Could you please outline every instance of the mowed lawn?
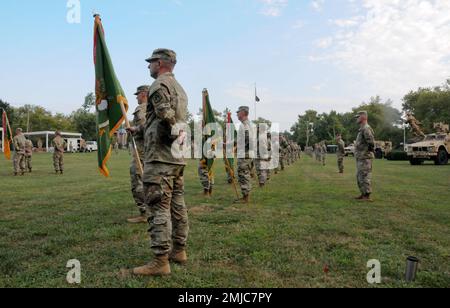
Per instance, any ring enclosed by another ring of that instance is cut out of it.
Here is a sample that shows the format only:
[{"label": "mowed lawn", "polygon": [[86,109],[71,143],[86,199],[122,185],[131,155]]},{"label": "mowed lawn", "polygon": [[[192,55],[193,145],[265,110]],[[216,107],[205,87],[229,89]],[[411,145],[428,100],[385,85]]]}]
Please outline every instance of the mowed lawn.
[{"label": "mowed lawn", "polygon": [[[120,275],[119,270],[145,264],[151,259],[146,225],[128,225],[125,219],[137,213],[129,191],[129,152],[113,155],[109,165],[113,176],[106,180],[97,171],[96,154],[78,154],[66,155],[66,172],[64,176],[53,175],[51,155],[44,154],[34,155],[34,173],[23,177],[12,177],[12,163],[0,156],[0,287],[69,287],[66,281],[66,262],[71,259],[79,259],[82,267],[82,287],[371,287],[366,280],[369,259],[379,259],[382,267],[382,287],[450,287],[450,166],[438,167],[430,165],[411,167],[408,162],[376,161],[374,169],[374,203],[360,203],[352,199],[358,195],[355,180],[355,164],[352,158],[346,159],[346,175],[337,174],[335,157],[330,155],[327,167],[322,167],[307,156],[272,179],[267,188],[254,190],[251,206],[231,204],[235,197],[232,187],[226,183],[222,160],[217,160],[215,196],[205,200],[196,172],[197,162],[191,160],[186,172],[186,198],[190,213],[189,263],[187,267],[172,266],[173,276],[162,278],[139,278]],[[417,281],[409,285],[403,282],[407,256],[417,256],[421,261]]]}]

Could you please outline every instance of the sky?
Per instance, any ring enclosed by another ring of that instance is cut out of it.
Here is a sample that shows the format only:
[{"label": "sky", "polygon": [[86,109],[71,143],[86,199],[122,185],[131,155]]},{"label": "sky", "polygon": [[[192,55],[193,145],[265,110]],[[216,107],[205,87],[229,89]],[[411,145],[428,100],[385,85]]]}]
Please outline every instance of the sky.
[{"label": "sky", "polygon": [[[257,106],[256,114],[279,124],[282,130],[289,129],[297,119],[298,115],[309,109],[327,112],[333,110],[345,112],[376,95],[393,100],[395,107],[401,108],[402,98],[409,90],[443,84],[450,74],[450,1],[446,0],[149,0],[49,0],[43,1],[21,0],[1,0],[0,5],[0,98],[17,107],[27,104],[40,105],[51,111],[69,114],[81,106],[87,93],[94,91],[93,38],[93,11],[101,14],[106,34],[106,39],[116,72],[132,108],[137,105],[133,94],[138,86],[152,82],[145,60],[157,48],[164,47],[177,51],[178,59],[175,75],[188,93],[190,111],[196,114],[201,106],[203,88],[208,88],[213,108],[221,111],[228,107],[233,111],[242,105],[249,105],[254,118],[254,88],[256,83],[261,101]],[[81,20],[72,19],[79,3]]]}]

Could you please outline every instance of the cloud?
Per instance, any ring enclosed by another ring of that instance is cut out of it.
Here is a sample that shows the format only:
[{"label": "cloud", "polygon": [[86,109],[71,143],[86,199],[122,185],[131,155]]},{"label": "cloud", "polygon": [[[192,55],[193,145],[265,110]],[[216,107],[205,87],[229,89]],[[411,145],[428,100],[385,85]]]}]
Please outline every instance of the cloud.
[{"label": "cloud", "polygon": [[423,86],[441,85],[450,75],[450,41],[448,37],[450,30],[450,1],[446,0],[362,0],[362,7],[365,11],[365,16],[358,15],[348,19],[334,20],[333,24],[338,27],[330,45],[328,38],[314,42],[317,48],[330,47],[325,51],[312,55],[309,59],[317,61],[330,61],[342,68],[364,78],[368,84],[381,94],[390,96],[394,98],[400,98],[410,90]]},{"label": "cloud", "polygon": [[284,9],[288,4],[288,0],[258,0],[263,3],[263,9],[259,12],[263,15],[271,17],[277,17],[281,16]]},{"label": "cloud", "polygon": [[320,39],[315,42],[315,46],[319,48],[324,49],[329,48],[333,43],[333,38],[331,37],[328,37]]},{"label": "cloud", "polygon": [[315,11],[320,12],[323,10],[323,7],[325,0],[314,0],[311,2],[311,6]]}]

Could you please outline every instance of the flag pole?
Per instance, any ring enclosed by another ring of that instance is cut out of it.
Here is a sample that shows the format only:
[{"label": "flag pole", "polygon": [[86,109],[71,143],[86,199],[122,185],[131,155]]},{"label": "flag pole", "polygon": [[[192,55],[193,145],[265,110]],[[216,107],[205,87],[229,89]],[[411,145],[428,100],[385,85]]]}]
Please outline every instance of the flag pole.
[{"label": "flag pole", "polygon": [[11,128],[10,125],[8,117],[5,109],[3,107],[2,109],[5,114],[5,118],[7,123],[6,122],[7,126],[7,130],[8,128],[11,136],[11,138],[13,137],[13,133]]},{"label": "flag pole", "polygon": [[255,109],[254,108],[255,112],[255,121],[257,121],[257,85],[255,81],[255,95],[254,99]]},{"label": "flag pole", "polygon": [[[130,134],[132,139],[134,154],[137,167],[140,174],[142,177],[144,174],[144,172],[140,157],[135,140],[133,135],[131,134]],[[123,102],[120,99],[120,104],[123,115],[125,119],[125,124],[127,129],[131,128],[131,126],[127,116],[127,112]]]},{"label": "flag pole", "polygon": [[234,168],[232,169],[229,161],[226,156],[225,158],[225,162],[226,166],[232,177],[232,181],[235,192],[238,199],[240,198],[240,196],[238,192],[236,181],[235,175]]}]

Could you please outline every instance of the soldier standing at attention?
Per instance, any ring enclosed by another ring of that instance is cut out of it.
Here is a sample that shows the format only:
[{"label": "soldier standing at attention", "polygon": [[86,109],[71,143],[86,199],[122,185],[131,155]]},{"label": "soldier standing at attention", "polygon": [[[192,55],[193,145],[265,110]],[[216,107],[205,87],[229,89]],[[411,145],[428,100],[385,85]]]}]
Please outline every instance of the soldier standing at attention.
[{"label": "soldier standing at attention", "polygon": [[320,145],[321,149],[320,148],[321,152],[322,162],[323,166],[326,166],[327,151],[327,147],[325,142],[324,142]]},{"label": "soldier standing at attention", "polygon": [[245,147],[244,149],[238,148],[238,177],[241,190],[243,197],[240,202],[247,204],[249,203],[250,193],[252,189],[251,180],[251,175],[254,164],[254,161],[250,154],[250,146],[251,138],[254,137],[251,130],[251,125],[249,119],[249,107],[241,106],[237,112],[238,119],[241,123],[239,130],[239,138],[244,138],[244,144],[240,145]]},{"label": "soldier standing at attention", "polygon": [[150,63],[149,67],[151,75],[155,80],[150,88],[146,121],[145,125],[128,129],[131,133],[144,134],[145,151],[144,160],[145,164],[143,177],[145,201],[149,211],[150,216],[148,220],[150,227],[151,247],[155,257],[149,264],[133,269],[133,274],[143,276],[159,276],[168,275],[172,272],[169,261],[180,264],[186,264],[187,260],[186,247],[189,229],[187,209],[184,198],[184,171],[186,164],[184,157],[177,152],[175,146],[172,152],[172,146],[175,141],[181,144],[182,131],[179,136],[172,135],[172,129],[179,124],[186,124],[188,99],[184,90],[175,78],[173,71],[177,62],[176,52],[168,49],[156,49],[150,58],[145,61]]},{"label": "soldier standing at attention", "polygon": [[[147,223],[147,218],[144,191],[142,179],[142,175],[139,173],[137,165],[137,159],[133,153],[130,167],[131,189],[134,200],[139,211],[140,215],[136,217],[128,219],[127,221],[132,224]],[[147,85],[144,85],[137,88],[137,92],[135,93],[138,102],[138,106],[133,114],[133,126],[144,126],[146,121],[146,114],[149,90],[151,88]],[[136,146],[139,154],[139,158],[143,167],[144,165],[144,139],[142,135],[134,135]]]},{"label": "soldier standing at attention", "polygon": [[25,171],[25,155],[26,139],[22,132],[22,128],[18,128],[17,130],[16,128],[16,135],[13,139],[14,151],[13,165],[14,169],[14,176],[18,176],[19,171],[21,176],[23,176]]},{"label": "soldier standing at attention", "polygon": [[339,173],[342,174],[344,173],[344,166],[345,148],[345,144],[340,133],[337,136],[337,143],[338,147],[337,152],[337,158]]},{"label": "soldier standing at attention", "polygon": [[368,113],[365,111],[360,111],[356,117],[360,126],[360,128],[355,145],[355,154],[357,165],[357,181],[361,194],[361,196],[357,198],[357,200],[368,201],[372,201],[371,197],[372,191],[372,164],[375,157],[374,153],[375,145],[375,140],[374,133],[368,122]]},{"label": "soldier standing at attention", "polygon": [[33,144],[31,140],[27,139],[25,145],[25,168],[28,169],[29,173],[32,173],[32,162],[33,148]]},{"label": "soldier standing at attention", "polygon": [[52,144],[53,149],[54,147],[53,161],[55,170],[55,174],[63,174],[64,170],[64,154],[66,146],[67,145],[65,141],[61,136],[61,132],[57,131],[55,133],[56,137],[53,139]]}]

